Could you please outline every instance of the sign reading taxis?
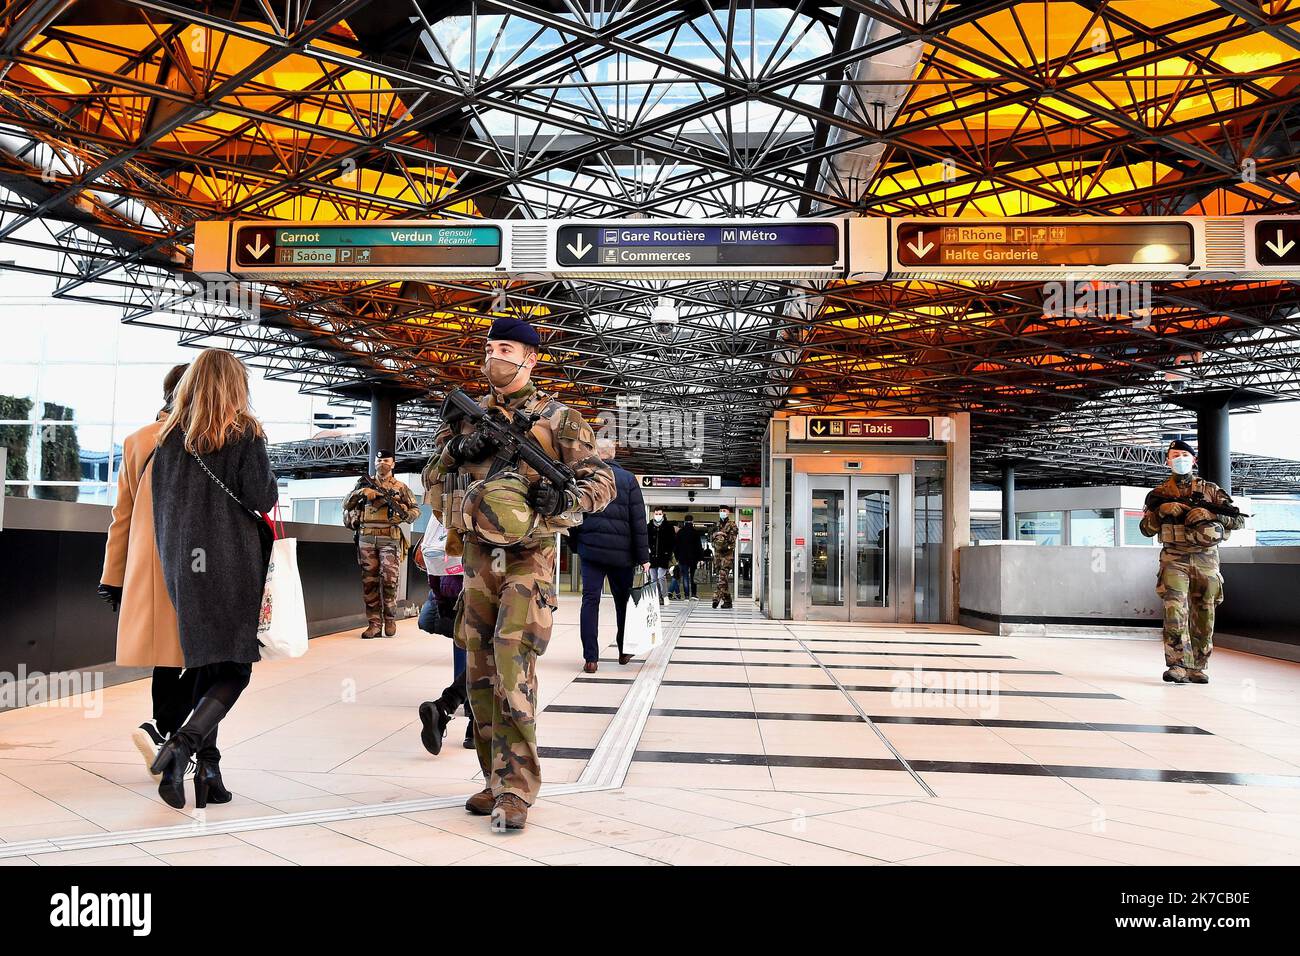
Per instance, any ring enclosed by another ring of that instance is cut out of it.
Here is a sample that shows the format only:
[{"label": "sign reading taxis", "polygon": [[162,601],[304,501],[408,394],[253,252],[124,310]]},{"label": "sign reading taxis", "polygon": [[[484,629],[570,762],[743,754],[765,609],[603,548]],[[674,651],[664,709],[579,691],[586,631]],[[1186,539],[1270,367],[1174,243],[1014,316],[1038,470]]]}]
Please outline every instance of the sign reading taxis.
[{"label": "sign reading taxis", "polygon": [[796,416],[790,419],[790,439],[814,442],[855,441],[906,441],[929,440],[934,437],[932,418],[920,416],[879,417],[847,416]]}]

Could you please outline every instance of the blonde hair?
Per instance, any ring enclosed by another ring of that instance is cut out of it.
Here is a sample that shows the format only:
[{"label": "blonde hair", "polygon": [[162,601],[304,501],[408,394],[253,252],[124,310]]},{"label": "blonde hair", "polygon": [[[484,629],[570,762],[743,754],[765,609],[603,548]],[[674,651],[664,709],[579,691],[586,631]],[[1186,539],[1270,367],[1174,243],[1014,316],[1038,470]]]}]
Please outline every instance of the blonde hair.
[{"label": "blonde hair", "polygon": [[158,444],[163,444],[172,431],[179,428],[185,437],[186,449],[199,453],[216,452],[228,442],[238,440],[250,431],[258,437],[266,437],[262,427],[253,414],[249,402],[248,373],[244,365],[231,353],[218,349],[206,349],[200,353],[177,383],[170,413],[159,435]]}]

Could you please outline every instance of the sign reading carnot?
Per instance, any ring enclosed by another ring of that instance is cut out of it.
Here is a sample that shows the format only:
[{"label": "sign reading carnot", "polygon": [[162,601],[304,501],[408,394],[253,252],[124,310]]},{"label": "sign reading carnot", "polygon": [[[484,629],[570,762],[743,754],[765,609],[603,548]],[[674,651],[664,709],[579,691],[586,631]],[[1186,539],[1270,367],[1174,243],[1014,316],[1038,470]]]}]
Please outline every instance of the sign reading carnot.
[{"label": "sign reading carnot", "polygon": [[492,267],[502,262],[502,232],[498,226],[449,223],[441,224],[393,222],[380,225],[296,224],[236,225],[232,243],[232,266],[249,268],[322,270],[397,267],[424,268],[453,267]]},{"label": "sign reading carnot", "polygon": [[928,417],[911,417],[808,416],[802,424],[802,429],[792,428],[790,436],[793,440],[822,441],[929,440],[932,436],[932,420]]},{"label": "sign reading carnot", "polygon": [[1005,219],[956,222],[949,220],[897,220],[895,258],[902,267],[942,266],[947,267],[1043,267],[1191,265],[1194,261],[1194,229],[1187,222],[1142,220],[1138,221],[1090,221]]},{"label": "sign reading carnot", "polygon": [[556,260],[561,267],[589,266],[598,269],[625,270],[630,268],[749,267],[839,266],[843,257],[839,222],[767,223],[760,221],[717,223],[632,221],[562,225],[557,229]]}]

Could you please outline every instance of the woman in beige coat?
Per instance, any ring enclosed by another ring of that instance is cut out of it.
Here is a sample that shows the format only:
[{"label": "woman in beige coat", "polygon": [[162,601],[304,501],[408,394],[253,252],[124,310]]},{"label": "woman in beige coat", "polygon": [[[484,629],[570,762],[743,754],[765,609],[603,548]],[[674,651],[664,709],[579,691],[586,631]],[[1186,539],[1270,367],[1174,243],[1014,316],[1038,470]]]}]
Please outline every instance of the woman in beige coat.
[{"label": "woman in beige coat", "polygon": [[[125,437],[118,477],[118,494],[109,530],[99,592],[119,614],[116,663],[125,667],[152,667],[153,718],[141,724],[132,739],[149,767],[159,747],[180,727],[192,709],[194,674],[184,671],[176,614],[166,588],[155,538],[152,485],[152,462],[157,440],[168,411],[165,407],[156,421]],[[164,379],[164,398],[169,408],[176,385],[188,365],[177,365]]]}]

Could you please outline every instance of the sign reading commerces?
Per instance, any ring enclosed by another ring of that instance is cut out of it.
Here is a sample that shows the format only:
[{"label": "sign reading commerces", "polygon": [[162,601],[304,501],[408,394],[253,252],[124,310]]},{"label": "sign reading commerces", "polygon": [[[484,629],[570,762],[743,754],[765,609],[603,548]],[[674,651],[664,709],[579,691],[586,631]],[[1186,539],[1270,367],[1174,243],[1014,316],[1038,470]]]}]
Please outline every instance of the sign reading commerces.
[{"label": "sign reading commerces", "polygon": [[1081,222],[1065,220],[1030,220],[1020,219],[955,221],[903,219],[895,222],[895,256],[899,267],[1021,267],[1132,266],[1190,265],[1195,261],[1194,233],[1187,221],[1122,220]]},{"label": "sign reading commerces", "polygon": [[791,435],[796,439],[800,437],[809,441],[929,440],[932,436],[932,420],[928,417],[809,416],[806,420],[806,427],[803,436]]},{"label": "sign reading commerces", "polygon": [[407,224],[399,222],[364,225],[239,225],[233,238],[233,265],[246,268],[339,269],[398,267],[492,267],[502,260],[502,231],[498,226],[465,224],[449,221],[445,224]]},{"label": "sign reading commerces", "polygon": [[713,266],[745,267],[838,266],[842,258],[840,225],[834,222],[802,223],[765,223],[761,221],[712,223],[631,221],[561,225],[557,230],[556,255],[559,266],[586,266],[611,269]]}]

